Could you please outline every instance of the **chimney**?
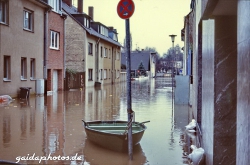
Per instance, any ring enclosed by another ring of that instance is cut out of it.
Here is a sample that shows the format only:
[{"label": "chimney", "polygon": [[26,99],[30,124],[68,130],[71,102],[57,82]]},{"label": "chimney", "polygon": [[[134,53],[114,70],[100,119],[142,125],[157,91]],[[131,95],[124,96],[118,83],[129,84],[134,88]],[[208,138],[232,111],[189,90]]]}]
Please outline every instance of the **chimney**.
[{"label": "chimney", "polygon": [[78,11],[79,13],[83,13],[83,0],[78,0]]},{"label": "chimney", "polygon": [[72,7],[72,0],[63,0],[63,2],[64,2],[70,7]]},{"label": "chimney", "polygon": [[88,10],[88,14],[92,19],[93,21],[94,19],[94,10],[93,6],[89,6]]},{"label": "chimney", "polygon": [[114,30],[114,27],[113,28],[112,26],[108,28],[112,31]]}]

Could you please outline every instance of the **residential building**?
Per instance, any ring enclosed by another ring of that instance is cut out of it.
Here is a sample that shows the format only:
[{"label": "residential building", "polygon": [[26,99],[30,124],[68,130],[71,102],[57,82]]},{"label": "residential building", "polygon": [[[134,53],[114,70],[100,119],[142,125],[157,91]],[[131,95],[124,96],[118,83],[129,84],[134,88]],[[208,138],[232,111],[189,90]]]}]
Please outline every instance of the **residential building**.
[{"label": "residential building", "polygon": [[[72,88],[90,87],[94,86],[120,82],[120,53],[121,45],[118,41],[117,33],[116,30],[111,27],[108,27],[99,22],[94,22],[93,16],[94,14],[94,8],[89,6],[89,13],[88,15],[82,11],[83,0],[78,0],[78,8],[74,7],[71,0],[63,0],[63,10],[69,17],[66,21],[66,42],[65,40],[66,48],[66,61],[65,65],[67,70],[72,73],[79,76],[78,80],[80,85]],[[65,84],[67,85],[71,83]]]},{"label": "residential building", "polygon": [[38,0],[22,0],[18,1],[14,0],[1,0],[0,3],[0,64],[1,67],[0,72],[0,77],[2,81],[0,81],[0,95],[8,94],[13,97],[17,97],[20,91],[20,87],[31,87],[30,93],[35,93],[35,89],[36,79],[40,79],[43,78],[43,67],[44,45],[44,22],[45,18],[44,15],[45,11],[51,10],[49,6],[42,1]]},{"label": "residential building", "polygon": [[199,141],[199,147],[203,147],[205,151],[206,165],[225,164],[247,165],[250,161],[249,124],[249,117],[250,101],[249,92],[250,86],[249,82],[250,78],[249,58],[250,46],[250,35],[249,31],[250,27],[249,17],[250,13],[250,1],[240,0],[223,1],[211,0],[204,1],[200,0],[192,0],[190,5],[192,11],[186,16],[184,29],[185,33],[185,53],[191,61],[187,63],[187,74],[190,74],[191,81],[190,86],[190,95],[189,104],[191,108],[192,116],[197,122],[197,133]]},{"label": "residential building", "polygon": [[[154,52],[147,51],[141,50],[143,51],[131,51],[130,55],[131,61],[131,69],[132,77],[137,77],[141,74],[140,67],[143,67],[147,73],[147,75],[151,78],[155,76],[156,70],[156,53]],[[121,64],[125,66],[127,65],[126,62],[126,58],[127,54],[125,51],[121,56]]]},{"label": "residential building", "polygon": [[62,0],[47,0],[47,3],[52,7],[52,11],[46,12],[45,18],[46,16],[45,29],[45,41],[46,39],[45,44],[44,67],[45,90],[46,91],[63,91],[64,89],[64,71],[65,73],[64,64],[65,61],[64,56],[65,56],[64,51],[64,43],[65,23],[66,15],[62,13]]}]

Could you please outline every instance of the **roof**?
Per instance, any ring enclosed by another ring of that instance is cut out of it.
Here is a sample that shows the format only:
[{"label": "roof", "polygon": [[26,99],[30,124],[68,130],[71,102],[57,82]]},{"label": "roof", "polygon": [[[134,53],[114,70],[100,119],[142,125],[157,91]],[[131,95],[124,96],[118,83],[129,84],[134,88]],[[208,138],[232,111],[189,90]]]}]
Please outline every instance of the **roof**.
[{"label": "roof", "polygon": [[[148,51],[134,51],[130,53],[131,59],[131,70],[137,70],[141,62],[142,62],[143,66],[144,66],[145,70],[149,71],[150,69],[150,56],[152,52]],[[121,64],[122,64],[126,65],[126,61],[127,53],[121,53]]]},{"label": "roof", "polygon": [[101,34],[97,32],[92,28],[90,27],[91,28],[87,28],[78,21],[72,14],[87,14],[85,13],[78,13],[76,8],[74,7],[70,7],[65,3],[63,1],[62,6],[62,7],[67,14],[72,18],[81,26],[86,30],[88,34],[92,35],[99,38],[103,40],[111,43],[120,47],[122,47],[122,46],[119,42],[115,41],[112,39]]},{"label": "roof", "polygon": [[34,4],[35,3],[38,4],[38,5],[46,8],[50,10],[53,8],[45,2],[43,1],[45,0],[32,0]]}]

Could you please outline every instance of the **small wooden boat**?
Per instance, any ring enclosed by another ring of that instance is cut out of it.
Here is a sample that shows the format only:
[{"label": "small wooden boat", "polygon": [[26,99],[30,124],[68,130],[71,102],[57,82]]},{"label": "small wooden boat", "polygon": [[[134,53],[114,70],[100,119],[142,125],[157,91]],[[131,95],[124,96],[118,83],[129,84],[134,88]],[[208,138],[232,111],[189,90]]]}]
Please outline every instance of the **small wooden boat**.
[{"label": "small wooden boat", "polygon": [[[128,122],[126,121],[94,121],[86,122],[82,120],[84,123],[85,131],[87,135],[87,139],[96,144],[102,147],[113,150],[118,151],[127,151],[128,149],[127,130],[128,132]],[[147,127],[143,124],[150,121],[148,121],[140,123],[138,122],[132,122],[132,133],[133,145],[135,145],[139,143]]]}]

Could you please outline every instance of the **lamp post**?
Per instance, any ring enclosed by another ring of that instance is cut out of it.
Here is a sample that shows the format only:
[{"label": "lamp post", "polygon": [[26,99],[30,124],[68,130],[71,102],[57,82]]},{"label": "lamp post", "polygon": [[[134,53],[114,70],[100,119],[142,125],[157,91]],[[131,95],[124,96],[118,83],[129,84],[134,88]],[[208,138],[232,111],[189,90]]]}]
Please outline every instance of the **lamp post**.
[{"label": "lamp post", "polygon": [[173,79],[174,75],[174,63],[175,61],[174,59],[173,61],[174,56],[173,58],[174,54],[174,43],[175,37],[178,35],[172,35],[174,34],[168,36],[172,37],[171,38],[172,44],[172,50],[173,48],[172,52],[173,50],[172,55],[172,60],[173,62],[174,61],[173,63],[172,61],[172,73],[171,72],[172,78],[172,112],[173,110],[173,106],[174,94],[173,87],[174,83]]},{"label": "lamp post", "polygon": [[[173,50],[172,49],[173,53],[172,52],[173,55],[172,58],[173,58],[173,56],[174,56],[174,65],[172,66],[172,71],[173,71],[173,68],[175,64],[175,55],[174,55],[174,40],[175,40],[175,38],[177,35],[174,35],[172,34],[172,35],[169,35],[171,37],[171,41],[172,41],[172,48]],[[173,76],[173,72],[172,72],[172,76]],[[172,59],[173,60],[173,59]]]}]

